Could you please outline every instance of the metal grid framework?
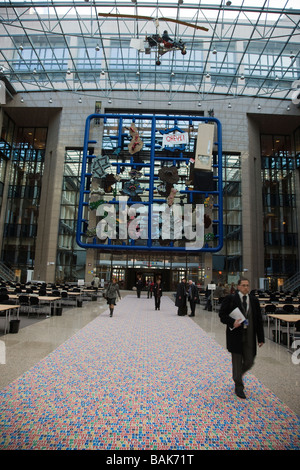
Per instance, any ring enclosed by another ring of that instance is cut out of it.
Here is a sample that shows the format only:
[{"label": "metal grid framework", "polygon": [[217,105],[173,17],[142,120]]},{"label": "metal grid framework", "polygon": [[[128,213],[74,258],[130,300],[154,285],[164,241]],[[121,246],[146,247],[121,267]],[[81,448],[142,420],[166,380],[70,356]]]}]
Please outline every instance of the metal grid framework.
[{"label": "metal grid framework", "polygon": [[[164,116],[95,114],[89,116],[86,121],[76,239],[78,245],[86,248],[132,250],[211,252],[220,251],[223,245],[222,148],[222,135],[220,122],[214,118],[175,116]],[[100,146],[97,140],[91,139],[91,135],[96,128],[102,139]],[[101,155],[96,155],[91,152],[92,147],[97,148]],[[179,143],[169,146],[167,142],[172,142],[177,137]],[[208,134],[212,135],[203,142],[201,137]],[[201,139],[199,149],[196,139]],[[196,157],[201,151],[206,154]]]},{"label": "metal grid framework", "polygon": [[[82,0],[73,1],[59,0],[29,1],[5,0],[0,2],[0,77],[10,83],[17,92],[23,93],[31,91],[67,91],[79,94],[86,91],[99,99],[110,97],[114,91],[132,91],[140,101],[146,92],[157,91],[165,92],[166,102],[173,103],[179,93],[196,93],[201,101],[208,95],[231,96],[245,96],[281,99],[289,99],[293,88],[300,75],[299,34],[300,11],[297,7],[297,0],[212,0],[144,1],[140,0],[110,1]],[[179,50],[172,50],[161,57],[161,65],[157,65],[154,50],[147,54],[131,47],[131,39],[142,39],[157,32],[157,25],[160,32],[167,30],[170,36],[177,40],[181,38],[186,46],[186,55],[182,55]]]}]

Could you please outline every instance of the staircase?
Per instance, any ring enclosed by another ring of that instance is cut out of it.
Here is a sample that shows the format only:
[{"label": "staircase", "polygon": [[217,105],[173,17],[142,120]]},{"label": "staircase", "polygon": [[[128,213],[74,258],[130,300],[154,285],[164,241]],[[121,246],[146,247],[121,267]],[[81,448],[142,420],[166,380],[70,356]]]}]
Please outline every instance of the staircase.
[{"label": "staircase", "polygon": [[287,279],[283,285],[283,290],[286,291],[292,291],[297,288],[300,288],[300,272],[297,273],[288,279]]},{"label": "staircase", "polygon": [[0,261],[0,279],[1,277],[3,281],[8,282],[14,282],[15,280],[15,275],[14,271],[13,271],[7,267],[4,263]]}]

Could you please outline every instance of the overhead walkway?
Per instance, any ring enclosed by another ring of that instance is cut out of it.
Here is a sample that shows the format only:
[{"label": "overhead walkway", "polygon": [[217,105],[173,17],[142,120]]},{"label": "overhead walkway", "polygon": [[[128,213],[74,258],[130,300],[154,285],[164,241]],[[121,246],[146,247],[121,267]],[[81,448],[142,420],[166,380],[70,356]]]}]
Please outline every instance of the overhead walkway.
[{"label": "overhead walkway", "polygon": [[[139,300],[133,292],[125,296],[117,304],[113,317],[109,318],[109,310],[103,305],[102,313],[87,324],[0,392],[0,450],[15,450],[68,450],[203,450],[240,449],[263,450],[277,449],[290,450],[300,448],[299,417],[281,401],[252,374],[248,374],[245,379],[248,400],[241,400],[235,396],[231,376],[231,360],[226,350],[190,318],[177,316],[173,300],[168,296],[163,296],[160,311],[154,309],[154,300],[142,296]],[[50,328],[53,322],[62,320],[58,318],[41,321]]]}]

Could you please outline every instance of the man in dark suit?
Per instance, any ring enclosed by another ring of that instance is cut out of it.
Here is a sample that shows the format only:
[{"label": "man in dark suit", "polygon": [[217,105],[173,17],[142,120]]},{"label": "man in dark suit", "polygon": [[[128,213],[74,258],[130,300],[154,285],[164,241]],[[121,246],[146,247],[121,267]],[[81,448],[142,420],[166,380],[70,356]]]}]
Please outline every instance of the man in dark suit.
[{"label": "man in dark suit", "polygon": [[162,289],[161,280],[159,277],[153,287],[153,291],[155,300],[155,310],[160,310],[160,305],[162,294]]},{"label": "man in dark suit", "polygon": [[188,315],[192,317],[195,316],[195,308],[197,303],[199,303],[199,295],[197,286],[194,284],[192,280],[189,280],[188,293],[188,297],[191,309],[191,313],[192,314]]},{"label": "man in dark suit", "polygon": [[[245,372],[249,370],[253,365],[256,354],[256,338],[260,348],[264,342],[264,332],[261,311],[258,299],[253,295],[249,295],[249,281],[243,278],[239,280],[235,294],[226,296],[223,301],[220,308],[219,315],[221,322],[227,325],[226,332],[226,342],[228,351],[232,354],[232,367],[233,379],[235,383],[235,394],[241,398],[246,398],[244,391],[244,386],[242,378]],[[232,318],[230,315],[235,308],[239,308],[246,319],[246,321],[241,322],[241,320]]]},{"label": "man in dark suit", "polygon": [[186,303],[187,299],[186,284],[186,279],[182,277],[181,283],[178,284],[177,288],[175,304],[178,308],[178,315],[181,316],[187,315],[187,307]]}]

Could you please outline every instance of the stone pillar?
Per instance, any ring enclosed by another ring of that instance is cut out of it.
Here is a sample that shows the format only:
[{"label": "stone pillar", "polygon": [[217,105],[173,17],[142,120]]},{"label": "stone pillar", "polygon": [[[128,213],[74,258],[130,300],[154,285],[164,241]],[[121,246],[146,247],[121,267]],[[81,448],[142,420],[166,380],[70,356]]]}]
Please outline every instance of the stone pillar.
[{"label": "stone pillar", "polygon": [[263,227],[262,191],[261,174],[260,139],[259,129],[256,124],[249,118],[248,127],[249,151],[242,152],[242,201],[243,253],[243,264],[244,274],[249,280],[252,289],[259,288],[259,278],[264,276],[264,250]]},{"label": "stone pillar", "polygon": [[[96,267],[95,260],[95,250],[93,249],[87,249],[86,252],[86,257],[85,276],[85,283],[90,284],[95,274],[95,270],[94,268]],[[90,272],[93,271],[93,273]]]},{"label": "stone pillar", "polygon": [[60,116],[60,110],[56,114],[50,121],[48,131],[45,159],[45,164],[42,185],[39,212],[38,227],[36,244],[35,263],[33,277],[35,280],[39,280],[47,282],[54,282],[55,278],[56,259],[59,222],[64,161],[64,148],[60,148],[58,144],[59,140]]}]

